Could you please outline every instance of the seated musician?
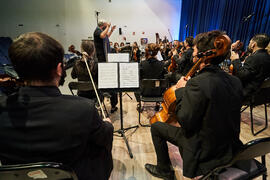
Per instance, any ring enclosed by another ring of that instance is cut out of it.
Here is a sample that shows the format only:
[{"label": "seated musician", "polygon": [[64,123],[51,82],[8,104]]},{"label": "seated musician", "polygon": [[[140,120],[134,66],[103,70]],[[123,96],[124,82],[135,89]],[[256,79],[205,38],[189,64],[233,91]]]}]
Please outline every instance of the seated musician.
[{"label": "seated musician", "polygon": [[239,59],[239,55],[236,53],[232,52],[231,58],[233,66],[233,75],[237,76],[241,81],[243,86],[243,90],[244,100],[248,100],[251,95],[259,88],[264,80],[268,77],[270,77],[270,56],[267,52],[266,48],[270,41],[270,37],[268,35],[264,34],[259,34],[257,35],[256,35],[250,40],[248,48],[251,53],[252,54],[248,57],[247,57],[243,65],[241,64],[241,60]]},{"label": "seated musician", "polygon": [[[160,50],[159,45],[152,43],[151,43],[147,45],[145,50],[146,52],[146,60],[142,61],[140,64],[140,80],[145,79],[163,79],[166,71],[165,70],[162,62],[156,59],[158,58],[156,57],[159,50]],[[136,100],[139,101],[140,99],[140,93],[135,93]],[[146,92],[148,90],[144,90],[144,91],[146,94],[150,94]]]},{"label": "seated musician", "polygon": [[119,53],[120,49],[119,50],[119,45],[116,41],[114,44],[114,46],[115,52],[111,52],[114,53]]},{"label": "seated musician", "polygon": [[137,43],[138,42],[134,42],[132,46],[132,55],[131,60],[135,62],[139,62],[140,63],[141,56],[141,52]]},{"label": "seated musician", "polygon": [[[93,57],[95,53],[95,50],[94,43],[90,41],[82,41],[81,46],[81,50],[82,52],[86,52],[89,55],[85,58],[87,58],[87,62],[92,76],[95,83],[97,84],[98,77],[97,64],[98,63],[97,59],[94,59]],[[78,78],[78,81],[86,81],[91,82],[91,80],[85,63],[84,58],[82,58],[78,61],[76,61],[71,73],[71,77],[74,79]],[[79,90],[77,94],[79,95],[77,96],[85,97],[91,99],[96,99],[96,95],[94,91],[95,90],[85,91],[81,91]]]},{"label": "seated musician", "polygon": [[193,65],[192,57],[193,49],[193,38],[194,37],[190,36],[186,38],[184,42],[184,47],[185,51],[181,50],[182,52],[180,57],[176,49],[173,50],[173,58],[177,65],[177,67],[176,71],[165,76],[168,78],[171,83],[175,83],[182,77],[180,76],[185,76],[190,69]]},{"label": "seated musician", "polygon": [[64,51],[62,45],[54,39],[47,35],[42,33],[33,32],[24,34],[14,41],[9,50],[9,55],[12,63],[20,78],[24,79],[27,85],[20,88],[19,92],[7,97],[0,97],[0,121],[0,159],[3,164],[15,164],[41,162],[58,162],[68,166],[72,167],[80,180],[99,179],[109,179],[113,167],[111,149],[112,149],[113,129],[110,119],[102,120],[99,116],[93,102],[88,99],[74,96],[62,95],[58,87],[63,70],[63,61]]},{"label": "seated musician", "polygon": [[190,70],[193,65],[192,58],[193,48],[193,38],[194,37],[190,36],[185,39],[184,44],[185,52],[182,52],[182,56],[180,57],[177,52],[178,51],[174,51],[173,53],[176,64],[178,64],[178,69],[177,73],[179,74],[176,78],[177,82],[179,80],[181,76],[185,76],[189,70]]},{"label": "seated musician", "polygon": [[[157,157],[157,165],[147,164],[145,166],[146,170],[154,176],[166,179],[174,179],[174,171],[169,158],[167,141],[178,146],[183,160],[183,176],[190,178],[205,174],[210,170],[218,166],[231,160],[235,153],[243,146],[239,139],[240,127],[240,113],[242,93],[242,87],[239,79],[226,73],[219,68],[218,64],[224,60],[228,52],[225,52],[223,55],[209,59],[207,62],[200,64],[199,72],[195,76],[188,80],[183,77],[178,81],[175,92],[176,98],[176,119],[181,127],[174,126],[161,122],[157,122],[151,125],[151,134]],[[215,38],[225,34],[219,31],[211,31],[197,36],[195,39],[194,56],[201,52],[205,52],[212,49],[215,49],[214,44]]]}]

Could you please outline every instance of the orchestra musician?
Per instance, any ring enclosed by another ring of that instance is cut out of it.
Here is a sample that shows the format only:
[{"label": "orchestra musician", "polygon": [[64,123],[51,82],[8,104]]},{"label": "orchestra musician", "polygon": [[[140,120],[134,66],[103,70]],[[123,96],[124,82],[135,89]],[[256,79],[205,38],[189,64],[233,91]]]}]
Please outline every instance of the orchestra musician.
[{"label": "orchestra musician", "polygon": [[231,53],[231,57],[233,68],[233,75],[237,76],[241,81],[243,86],[243,94],[246,100],[255,92],[256,92],[266,78],[270,77],[270,56],[267,52],[266,48],[270,41],[270,37],[266,34],[256,34],[250,41],[248,46],[248,50],[252,53],[251,54],[250,56],[246,58],[246,59],[242,66],[242,64],[238,54],[232,51]]},{"label": "orchestra musician", "polygon": [[[161,178],[171,180],[175,178],[174,171],[169,158],[167,141],[178,146],[183,162],[183,177],[193,178],[204,174],[215,167],[223,164],[229,162],[238,150],[242,147],[242,143],[239,139],[240,127],[240,112],[242,96],[242,89],[240,80],[237,78],[228,74],[221,70],[218,64],[224,60],[229,50],[220,56],[211,58],[200,64],[199,72],[195,76],[188,80],[183,77],[177,82],[175,94],[176,98],[176,119],[181,127],[173,126],[159,121],[151,125],[151,131],[152,139],[157,157],[157,165],[147,164],[145,166],[146,170],[152,175]],[[215,49],[214,43],[217,37],[224,35],[222,31],[211,31],[195,37],[194,57],[202,53],[206,54],[207,50]]]},{"label": "orchestra musician", "polygon": [[120,49],[119,50],[119,45],[116,41],[114,44],[114,46],[115,52],[113,53],[119,53]]},{"label": "orchestra musician", "polygon": [[[146,60],[141,62],[140,65],[140,80],[145,79],[163,79],[166,72],[164,68],[163,64],[161,61],[157,60],[157,54],[160,49],[159,45],[158,45],[154,43],[149,43],[151,44],[147,44],[145,51],[146,51]],[[140,101],[140,95],[139,93],[135,93],[135,95],[137,102]],[[144,93],[147,94],[151,93],[152,92],[148,92],[148,90],[144,89]]]},{"label": "orchestra musician", "polygon": [[45,34],[36,32],[22,34],[14,41],[9,49],[9,56],[14,67],[20,78],[24,79],[26,83],[26,87],[21,87],[18,92],[7,97],[1,96],[0,113],[0,159],[3,164],[18,164],[40,162],[58,162],[71,167],[75,172],[79,180],[100,179],[109,179],[113,166],[111,150],[112,150],[113,128],[110,119],[101,119],[92,101],[88,99],[75,96],[66,95],[62,95],[58,88],[63,70],[63,64],[64,50],[61,44],[51,37]]},{"label": "orchestra musician", "polygon": [[[107,62],[107,54],[111,52],[110,49],[109,38],[113,32],[115,30],[116,26],[112,26],[111,30],[109,31],[111,24],[112,23],[107,22],[104,20],[99,20],[98,23],[98,27],[95,29],[94,34],[94,42],[96,51],[97,59],[98,57],[98,62]],[[109,92],[111,97],[110,96],[111,108],[111,113],[114,113],[118,109],[116,106],[118,102],[118,100],[117,93],[116,93],[112,91]]]},{"label": "orchestra musician", "polygon": [[132,59],[131,57],[132,61],[137,62],[139,62],[140,64],[141,52],[138,46],[137,42],[134,42],[132,46]]},{"label": "orchestra musician", "polygon": [[[98,69],[97,59],[94,58],[95,53],[95,49],[94,44],[92,41],[88,40],[84,40],[81,44],[81,50],[82,52],[86,52],[88,54],[86,58],[87,58],[87,62],[94,81],[97,85],[98,79],[98,72],[97,67]],[[84,59],[83,60],[83,56],[80,60],[76,61],[74,65],[71,73],[71,77],[74,79],[78,78],[78,81],[86,81],[90,82],[90,79]],[[77,94],[79,95],[77,96],[85,97],[91,99],[96,99],[96,95],[94,91],[95,90],[86,91],[82,91],[78,90]]]},{"label": "orchestra musician", "polygon": [[190,36],[185,39],[184,44],[185,52],[182,52],[182,56],[180,57],[178,52],[174,50],[173,55],[174,55],[173,57],[175,60],[176,64],[178,64],[178,69],[177,73],[179,74],[176,78],[177,82],[179,80],[181,76],[185,76],[189,70],[193,65],[192,59],[193,49],[193,38],[194,37]]},{"label": "orchestra musician", "polygon": [[[193,65],[192,57],[193,49],[193,38],[194,37],[190,36],[186,38],[184,42],[184,46],[185,52],[183,52],[183,48],[181,48],[181,51],[176,49],[173,49],[173,59],[177,65],[177,68],[175,72],[169,73],[166,77],[171,83],[175,84],[181,77],[181,76],[185,76],[189,70]],[[182,52],[182,54],[180,57],[178,53],[178,52]],[[178,43],[180,43],[179,41]]]}]

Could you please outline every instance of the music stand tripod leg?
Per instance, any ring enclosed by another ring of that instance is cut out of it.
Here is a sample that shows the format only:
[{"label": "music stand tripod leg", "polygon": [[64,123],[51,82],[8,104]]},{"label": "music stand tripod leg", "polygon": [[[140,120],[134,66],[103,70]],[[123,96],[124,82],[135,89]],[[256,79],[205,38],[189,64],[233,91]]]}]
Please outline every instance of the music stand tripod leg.
[{"label": "music stand tripod leg", "polygon": [[126,91],[123,96],[127,95],[132,101],[133,99]]},{"label": "music stand tripod leg", "polygon": [[130,158],[134,158],[133,157],[132,151],[130,147],[127,139],[125,135],[125,132],[128,130],[135,128],[137,129],[139,127],[138,125],[126,128],[123,127],[123,116],[122,101],[122,93],[120,90],[119,94],[120,100],[120,121],[121,127],[120,129],[115,131],[116,132],[120,134],[121,136],[122,137],[123,137],[127,147],[130,157]]}]

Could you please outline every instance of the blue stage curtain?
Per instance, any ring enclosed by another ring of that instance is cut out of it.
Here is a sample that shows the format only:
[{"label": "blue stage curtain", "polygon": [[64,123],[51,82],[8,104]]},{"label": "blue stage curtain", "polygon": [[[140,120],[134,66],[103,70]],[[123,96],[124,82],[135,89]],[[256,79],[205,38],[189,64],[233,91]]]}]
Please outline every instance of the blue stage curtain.
[{"label": "blue stage curtain", "polygon": [[[234,41],[240,39],[246,45],[244,46],[248,45],[249,41],[255,34],[262,33],[266,33],[270,35],[270,0],[182,0],[182,8],[180,24],[179,36],[179,40],[183,41],[186,36],[195,36],[199,33],[205,32],[217,29],[225,31],[230,37]],[[251,17],[245,21],[244,18],[251,14],[254,13]]]}]

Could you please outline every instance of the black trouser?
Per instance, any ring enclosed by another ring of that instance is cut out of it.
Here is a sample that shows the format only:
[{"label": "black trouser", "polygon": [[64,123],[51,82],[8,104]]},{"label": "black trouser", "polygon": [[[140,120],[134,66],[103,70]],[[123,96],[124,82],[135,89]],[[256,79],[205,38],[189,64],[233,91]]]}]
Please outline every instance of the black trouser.
[{"label": "black trouser", "polygon": [[111,107],[114,108],[115,108],[118,103],[118,97],[116,92],[110,91],[109,94],[111,95],[110,99]]},{"label": "black trouser", "polygon": [[169,156],[168,150],[167,141],[179,147],[179,150],[182,155],[182,151],[181,144],[181,140],[183,136],[182,128],[180,127],[176,127],[165,123],[159,122],[157,122],[151,125],[151,131],[152,139],[155,149],[157,157],[157,166],[161,169],[166,171],[171,169],[171,162]]}]

